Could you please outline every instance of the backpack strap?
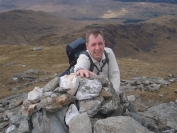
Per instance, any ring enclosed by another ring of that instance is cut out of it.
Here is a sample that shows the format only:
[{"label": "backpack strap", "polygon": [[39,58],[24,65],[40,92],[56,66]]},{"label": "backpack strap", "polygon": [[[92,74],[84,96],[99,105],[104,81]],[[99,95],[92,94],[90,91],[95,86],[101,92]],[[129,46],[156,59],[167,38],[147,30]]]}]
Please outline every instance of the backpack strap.
[{"label": "backpack strap", "polygon": [[81,54],[84,54],[89,58],[90,62],[90,67],[89,71],[93,72],[94,67],[96,67],[98,71],[97,75],[98,74],[101,72],[102,72],[102,70],[106,63],[108,64],[109,63],[109,59],[107,54],[105,50],[104,51],[105,57],[106,57],[105,61],[101,67],[101,70],[99,70],[97,66],[94,64],[92,59],[87,51],[82,51]]}]

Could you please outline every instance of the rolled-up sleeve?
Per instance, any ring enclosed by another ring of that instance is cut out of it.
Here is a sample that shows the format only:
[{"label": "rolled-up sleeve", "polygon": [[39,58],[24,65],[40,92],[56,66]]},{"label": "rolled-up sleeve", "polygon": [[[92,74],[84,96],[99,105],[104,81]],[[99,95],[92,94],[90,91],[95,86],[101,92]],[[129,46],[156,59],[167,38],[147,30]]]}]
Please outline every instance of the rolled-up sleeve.
[{"label": "rolled-up sleeve", "polygon": [[90,64],[89,58],[85,55],[83,54],[81,54],[77,60],[77,62],[75,66],[74,67],[74,72],[76,72],[76,71],[81,69],[85,69],[89,70]]}]

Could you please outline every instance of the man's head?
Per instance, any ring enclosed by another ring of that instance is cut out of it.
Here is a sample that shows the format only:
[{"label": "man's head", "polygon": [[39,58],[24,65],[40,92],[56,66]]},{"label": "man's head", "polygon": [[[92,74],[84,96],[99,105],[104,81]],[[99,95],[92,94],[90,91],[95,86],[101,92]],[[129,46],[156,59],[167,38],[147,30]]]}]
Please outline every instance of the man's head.
[{"label": "man's head", "polygon": [[100,61],[102,57],[104,51],[105,43],[104,37],[102,32],[96,29],[92,29],[88,31],[86,35],[86,45],[87,49],[92,57],[93,58],[98,61]]}]

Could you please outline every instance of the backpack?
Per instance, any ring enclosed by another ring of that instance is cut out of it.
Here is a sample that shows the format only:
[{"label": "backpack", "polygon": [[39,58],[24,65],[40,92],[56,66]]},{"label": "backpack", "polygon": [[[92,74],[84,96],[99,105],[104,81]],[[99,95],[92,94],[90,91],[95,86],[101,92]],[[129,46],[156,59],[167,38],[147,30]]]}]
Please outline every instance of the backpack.
[{"label": "backpack", "polygon": [[[70,74],[70,70],[77,62],[77,60],[80,54],[84,54],[89,58],[90,62],[90,67],[89,71],[92,71],[92,73],[95,66],[99,71],[97,74],[99,74],[100,70],[97,67],[93,62],[90,56],[86,50],[86,43],[85,45],[86,41],[82,38],[78,38],[66,46],[66,53],[68,57],[70,66],[69,67],[66,71],[62,73],[59,77],[63,76],[67,74]],[[105,50],[104,51],[104,55],[105,53],[106,60],[101,68],[101,72],[102,70],[102,69],[106,63],[110,63],[109,62],[108,56]]]}]

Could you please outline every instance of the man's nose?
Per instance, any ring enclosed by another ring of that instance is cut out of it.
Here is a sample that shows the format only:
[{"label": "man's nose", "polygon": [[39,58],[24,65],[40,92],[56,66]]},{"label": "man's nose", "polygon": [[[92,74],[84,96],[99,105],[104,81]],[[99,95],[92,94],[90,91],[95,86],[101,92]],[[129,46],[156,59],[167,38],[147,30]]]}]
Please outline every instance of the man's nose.
[{"label": "man's nose", "polygon": [[95,48],[98,49],[99,49],[99,45],[96,45]]}]

